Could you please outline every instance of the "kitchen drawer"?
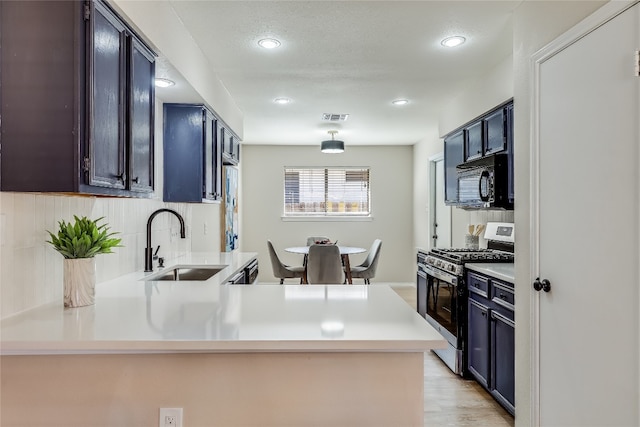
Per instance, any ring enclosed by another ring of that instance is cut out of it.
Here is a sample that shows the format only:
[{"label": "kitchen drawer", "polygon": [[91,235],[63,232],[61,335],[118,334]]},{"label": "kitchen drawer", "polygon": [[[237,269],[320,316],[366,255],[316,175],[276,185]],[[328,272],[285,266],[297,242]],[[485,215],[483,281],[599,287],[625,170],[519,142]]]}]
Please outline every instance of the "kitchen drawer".
[{"label": "kitchen drawer", "polygon": [[493,280],[491,282],[491,300],[495,303],[499,305],[512,311],[514,311],[515,298],[514,291],[512,285]]},{"label": "kitchen drawer", "polygon": [[468,289],[470,293],[475,293],[484,297],[488,299],[488,288],[489,282],[488,278],[474,274],[474,273],[469,272],[467,276],[468,279],[467,284]]}]

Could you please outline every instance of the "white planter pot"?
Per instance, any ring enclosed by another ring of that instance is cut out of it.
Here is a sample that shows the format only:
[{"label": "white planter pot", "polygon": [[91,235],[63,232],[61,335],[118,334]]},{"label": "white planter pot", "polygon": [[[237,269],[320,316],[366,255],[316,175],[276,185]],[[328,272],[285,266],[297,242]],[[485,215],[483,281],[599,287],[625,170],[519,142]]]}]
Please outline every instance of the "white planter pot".
[{"label": "white planter pot", "polygon": [[94,304],[95,300],[95,289],[96,277],[95,258],[80,258],[78,259],[64,259],[64,274],[63,278],[64,284],[64,304],[65,308],[80,307]]}]

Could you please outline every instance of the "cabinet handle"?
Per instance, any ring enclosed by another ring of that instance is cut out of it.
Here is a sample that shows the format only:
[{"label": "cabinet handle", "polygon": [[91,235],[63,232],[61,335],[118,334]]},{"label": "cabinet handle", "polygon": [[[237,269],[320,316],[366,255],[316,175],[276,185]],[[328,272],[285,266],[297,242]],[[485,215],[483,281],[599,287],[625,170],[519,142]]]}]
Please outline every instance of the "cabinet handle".
[{"label": "cabinet handle", "polygon": [[139,183],[139,177],[136,176],[136,177],[132,179],[132,182],[135,183]]},{"label": "cabinet handle", "polygon": [[124,172],[118,175],[114,175],[116,176],[114,177],[123,183],[124,183],[124,178],[125,174]]},{"label": "cabinet handle", "polygon": [[499,298],[504,299],[502,300],[507,300],[507,296],[505,294],[501,293],[500,292]]}]

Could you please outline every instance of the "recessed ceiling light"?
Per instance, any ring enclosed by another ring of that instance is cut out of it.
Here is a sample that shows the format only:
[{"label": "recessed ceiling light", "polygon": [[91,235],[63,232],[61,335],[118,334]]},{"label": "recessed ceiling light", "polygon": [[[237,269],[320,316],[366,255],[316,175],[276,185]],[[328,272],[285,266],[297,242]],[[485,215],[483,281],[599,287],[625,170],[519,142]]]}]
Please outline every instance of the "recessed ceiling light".
[{"label": "recessed ceiling light", "polygon": [[176,83],[171,80],[163,78],[156,78],[155,81],[155,86],[164,88],[169,87],[175,85],[175,84]]},{"label": "recessed ceiling light", "polygon": [[445,38],[441,42],[441,44],[446,47],[454,47],[458,46],[462,44],[466,41],[466,38],[462,36],[453,36]]},{"label": "recessed ceiling light", "polygon": [[410,102],[406,99],[399,99],[392,101],[392,104],[395,105],[400,106],[408,104]]},{"label": "recessed ceiling light", "polygon": [[258,44],[262,47],[266,49],[273,49],[279,47],[281,44],[279,40],[270,38],[266,38],[258,41]]},{"label": "recessed ceiling light", "polygon": [[283,98],[278,98],[274,99],[274,102],[278,104],[282,104],[282,105],[290,103],[292,101],[288,98],[281,97]]}]

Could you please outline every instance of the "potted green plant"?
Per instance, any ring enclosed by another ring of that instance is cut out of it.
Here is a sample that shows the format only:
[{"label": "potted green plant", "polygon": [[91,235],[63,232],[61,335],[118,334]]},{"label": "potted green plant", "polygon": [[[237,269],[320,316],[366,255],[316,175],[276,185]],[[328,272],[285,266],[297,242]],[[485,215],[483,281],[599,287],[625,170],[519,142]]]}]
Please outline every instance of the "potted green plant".
[{"label": "potted green plant", "polygon": [[74,215],[75,223],[58,221],[59,227],[57,235],[47,230],[50,237],[49,243],[64,257],[63,279],[64,283],[64,307],[77,307],[95,304],[95,255],[106,253],[113,253],[111,248],[120,247],[121,239],[113,237],[119,233],[111,232],[107,224],[98,224],[104,217],[92,220],[84,216],[80,218]]}]

